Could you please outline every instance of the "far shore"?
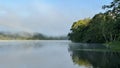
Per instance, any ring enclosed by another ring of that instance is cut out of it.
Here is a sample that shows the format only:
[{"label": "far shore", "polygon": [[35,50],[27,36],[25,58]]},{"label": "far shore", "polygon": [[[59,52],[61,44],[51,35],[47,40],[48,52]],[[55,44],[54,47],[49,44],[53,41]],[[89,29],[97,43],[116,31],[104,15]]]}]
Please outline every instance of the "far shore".
[{"label": "far shore", "polygon": [[0,42],[22,42],[20,41],[24,42],[37,41],[49,41],[47,42],[51,41],[49,42],[56,41],[60,41],[64,42],[65,41],[70,41],[68,40],[0,40]]}]

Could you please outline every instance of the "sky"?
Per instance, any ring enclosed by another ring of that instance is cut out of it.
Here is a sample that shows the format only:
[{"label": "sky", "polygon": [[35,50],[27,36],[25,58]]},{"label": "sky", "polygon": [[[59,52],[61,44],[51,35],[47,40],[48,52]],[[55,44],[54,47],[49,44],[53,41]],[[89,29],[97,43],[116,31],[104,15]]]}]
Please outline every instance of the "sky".
[{"label": "sky", "polygon": [[96,14],[100,12],[104,12],[104,11],[101,7],[104,5],[108,4],[113,0],[0,0],[0,31],[3,31],[8,32],[6,31],[13,32],[22,32],[20,31],[28,32],[32,33],[37,32],[50,36],[58,36],[67,35],[70,31],[70,29],[73,23],[74,22],[78,20],[90,17],[92,17]]}]

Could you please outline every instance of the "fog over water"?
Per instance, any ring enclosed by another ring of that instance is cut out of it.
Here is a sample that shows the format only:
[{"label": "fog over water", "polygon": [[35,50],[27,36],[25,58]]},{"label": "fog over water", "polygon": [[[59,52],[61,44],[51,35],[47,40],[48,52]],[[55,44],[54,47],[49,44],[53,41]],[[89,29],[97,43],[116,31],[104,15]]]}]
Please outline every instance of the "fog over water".
[{"label": "fog over water", "polygon": [[107,4],[111,2],[111,0],[107,1],[97,0],[92,1],[84,0],[75,0],[77,1],[71,0],[72,1],[66,0],[67,1],[59,0],[0,0],[0,31],[7,31],[14,32],[18,31],[33,32],[37,32],[50,36],[54,36],[67,35],[70,30],[70,28],[73,23],[74,22],[80,19],[82,19],[88,17],[92,17],[96,14],[104,10],[101,9],[102,5],[103,5]]}]

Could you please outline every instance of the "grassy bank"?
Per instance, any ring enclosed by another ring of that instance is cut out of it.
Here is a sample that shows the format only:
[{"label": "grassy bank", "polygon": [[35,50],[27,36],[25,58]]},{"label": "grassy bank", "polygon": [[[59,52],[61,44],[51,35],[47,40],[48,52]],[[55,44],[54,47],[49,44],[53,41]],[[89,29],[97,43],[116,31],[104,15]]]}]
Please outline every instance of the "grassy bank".
[{"label": "grassy bank", "polygon": [[115,42],[111,42],[105,43],[106,46],[112,49],[120,49],[120,41],[113,41]]}]

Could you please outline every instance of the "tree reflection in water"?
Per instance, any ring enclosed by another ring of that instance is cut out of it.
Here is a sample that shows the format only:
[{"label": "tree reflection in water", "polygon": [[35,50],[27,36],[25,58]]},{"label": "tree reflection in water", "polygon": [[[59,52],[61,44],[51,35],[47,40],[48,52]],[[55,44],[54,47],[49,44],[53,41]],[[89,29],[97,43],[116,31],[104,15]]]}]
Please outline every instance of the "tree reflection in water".
[{"label": "tree reflection in water", "polygon": [[120,68],[120,51],[113,51],[109,49],[102,45],[98,44],[82,44],[76,43],[78,44],[73,43],[71,44],[69,44],[69,51],[71,56],[74,63],[79,65],[81,66],[85,66],[87,68]]}]

